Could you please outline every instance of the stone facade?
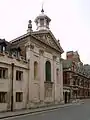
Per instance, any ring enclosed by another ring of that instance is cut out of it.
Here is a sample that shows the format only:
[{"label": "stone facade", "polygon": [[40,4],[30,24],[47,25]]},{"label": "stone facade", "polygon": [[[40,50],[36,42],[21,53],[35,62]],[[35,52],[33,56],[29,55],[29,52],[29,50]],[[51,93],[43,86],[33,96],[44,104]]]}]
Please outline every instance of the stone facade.
[{"label": "stone facade", "polygon": [[[26,107],[27,99],[27,92],[28,76],[28,63],[26,61],[20,60],[16,60],[16,59],[9,56],[5,53],[1,54],[0,55],[0,111],[11,110],[11,99],[12,91],[13,93],[13,109],[21,109]],[[23,94],[23,101],[21,102],[16,102],[16,92],[24,93]],[[16,80],[16,71],[22,71],[23,73],[22,79],[19,81],[20,80]],[[12,72],[12,70],[12,63],[14,63],[14,67]],[[13,91],[12,90],[12,81],[13,83]],[[13,75],[13,82],[12,80],[12,73]],[[5,97],[4,95],[5,92]]]},{"label": "stone facade", "polygon": [[[36,107],[45,105],[50,104],[55,104],[63,102],[63,74],[62,67],[61,54],[63,53],[63,49],[61,48],[60,44],[49,29],[49,25],[50,19],[43,13],[35,19],[36,22],[38,26],[38,30],[37,31],[33,31],[32,29],[31,20],[29,22],[27,33],[9,42],[8,42],[4,40],[0,40],[0,91],[0,111],[5,111],[19,109]],[[43,23],[42,19],[43,21],[44,19],[44,25]]]}]

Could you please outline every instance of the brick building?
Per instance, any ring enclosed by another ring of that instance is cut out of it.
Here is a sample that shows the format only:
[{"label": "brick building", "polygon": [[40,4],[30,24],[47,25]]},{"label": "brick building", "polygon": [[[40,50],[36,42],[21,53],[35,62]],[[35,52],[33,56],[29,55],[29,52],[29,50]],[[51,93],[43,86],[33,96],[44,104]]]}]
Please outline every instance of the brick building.
[{"label": "brick building", "polygon": [[89,98],[90,96],[90,71],[89,73],[90,69],[90,66],[88,67],[81,62],[78,52],[68,51],[70,52],[67,52],[66,56],[66,60],[63,60],[63,85],[64,93],[63,91],[65,103],[69,102],[76,99]]}]

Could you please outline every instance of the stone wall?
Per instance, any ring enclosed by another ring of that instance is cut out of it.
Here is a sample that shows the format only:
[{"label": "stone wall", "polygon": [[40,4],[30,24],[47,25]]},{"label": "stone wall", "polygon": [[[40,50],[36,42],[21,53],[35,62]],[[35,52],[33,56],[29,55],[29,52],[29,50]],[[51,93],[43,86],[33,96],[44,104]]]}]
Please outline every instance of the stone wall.
[{"label": "stone wall", "polygon": [[[2,68],[6,68],[8,69],[7,78],[7,79],[0,78],[0,92],[5,92],[7,93],[6,98],[6,102],[4,103],[0,103],[0,111],[4,111],[11,110],[11,96],[12,88],[11,90],[12,84],[12,68],[11,64],[14,63],[13,76],[13,100],[14,104],[13,105],[13,109],[18,109],[25,108],[25,107],[27,103],[27,90],[28,74],[28,63],[26,61],[20,60],[16,60],[15,58],[11,57],[4,53],[2,54],[0,54],[0,67]],[[23,79],[21,81],[17,81],[16,78],[16,70],[22,71],[23,73]],[[22,92],[23,94],[23,101],[21,102],[16,102],[16,92]]]}]

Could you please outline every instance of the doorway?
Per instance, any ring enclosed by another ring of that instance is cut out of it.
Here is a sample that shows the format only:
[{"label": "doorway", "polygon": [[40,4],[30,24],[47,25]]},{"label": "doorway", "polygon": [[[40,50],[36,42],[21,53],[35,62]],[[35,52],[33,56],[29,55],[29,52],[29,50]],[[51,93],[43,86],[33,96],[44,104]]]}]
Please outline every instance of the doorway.
[{"label": "doorway", "polygon": [[67,95],[68,95],[66,91],[65,93],[65,105],[67,102]]}]

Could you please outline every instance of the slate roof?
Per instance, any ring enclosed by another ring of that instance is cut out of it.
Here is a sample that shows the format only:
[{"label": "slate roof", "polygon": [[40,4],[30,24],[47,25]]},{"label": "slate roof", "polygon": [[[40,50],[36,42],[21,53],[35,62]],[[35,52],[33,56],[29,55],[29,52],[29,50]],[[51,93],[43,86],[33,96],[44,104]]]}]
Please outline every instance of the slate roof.
[{"label": "slate roof", "polygon": [[6,45],[6,43],[5,39],[0,39],[0,44],[5,43]]},{"label": "slate roof", "polygon": [[[80,64],[78,65],[77,63],[75,72],[79,74],[84,75],[86,77],[90,78],[90,65],[86,65]],[[71,60],[63,60],[63,68],[68,69],[72,67],[72,65],[73,61]]]},{"label": "slate roof", "polygon": [[6,51],[9,51],[10,50],[10,46],[11,44],[7,41],[4,39],[0,39],[0,45],[3,44],[6,46]]},{"label": "slate roof", "polygon": [[90,65],[86,64],[88,65],[84,65],[84,68],[89,78],[90,78]]},{"label": "slate roof", "polygon": [[72,67],[72,61],[70,60],[64,60],[62,61],[63,65],[64,66],[62,67],[67,69]]}]

